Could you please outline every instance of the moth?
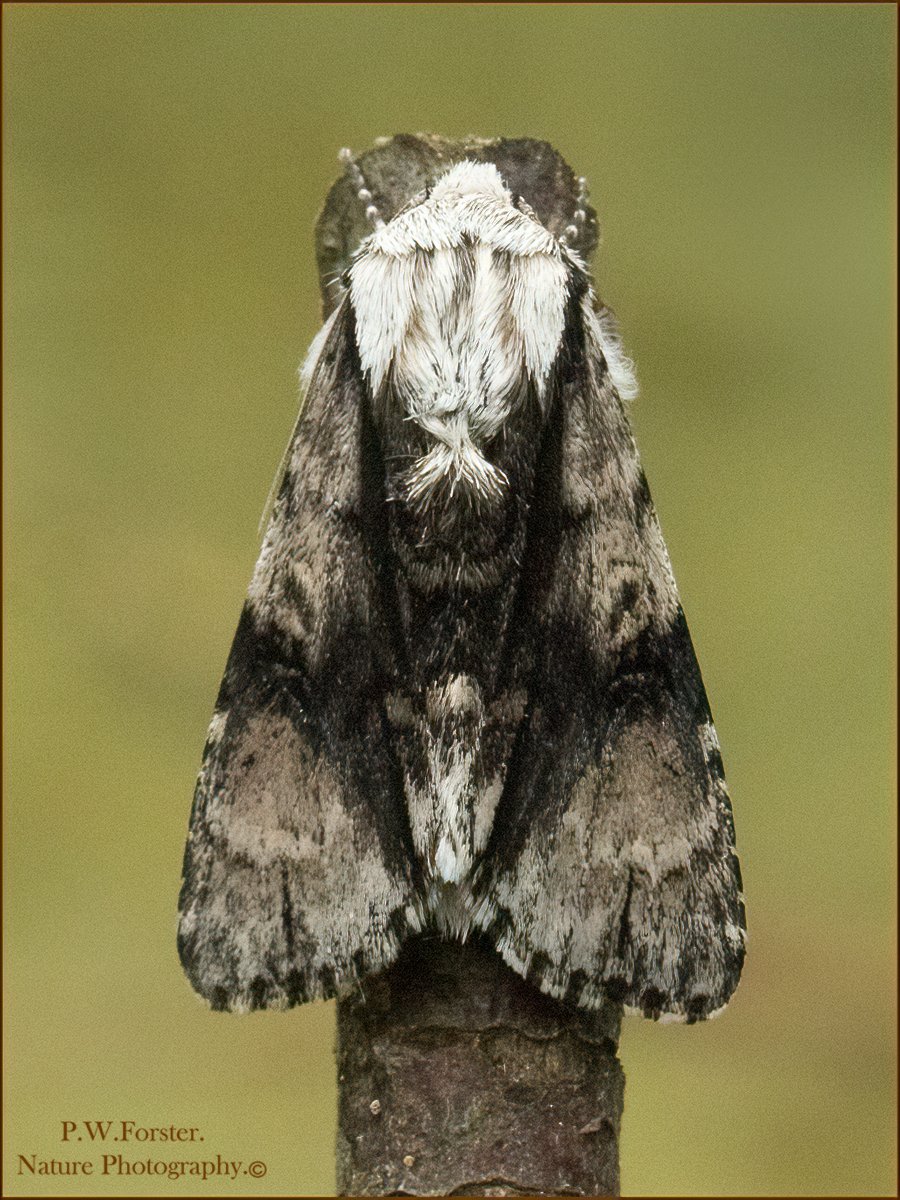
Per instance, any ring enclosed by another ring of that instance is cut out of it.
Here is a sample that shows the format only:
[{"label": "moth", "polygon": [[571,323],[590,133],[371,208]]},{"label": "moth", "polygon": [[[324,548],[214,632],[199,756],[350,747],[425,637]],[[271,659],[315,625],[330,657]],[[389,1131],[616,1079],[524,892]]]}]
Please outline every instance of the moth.
[{"label": "moth", "polygon": [[209,729],[190,822],[180,901],[179,950],[190,983],[217,1010],[280,1007],[343,994],[393,961],[405,940],[424,930],[449,938],[485,935],[510,966],[552,996],[589,1009],[609,1000],[647,1017],[692,1022],[720,1011],[737,985],[744,955],[745,923],[731,809],[708,701],[624,405],[637,390],[609,309],[596,297],[586,263],[596,241],[596,218],[583,184],[549,145],[524,138],[460,142],[400,135],[347,162],[318,226],[327,315],[302,371],[303,402]]}]

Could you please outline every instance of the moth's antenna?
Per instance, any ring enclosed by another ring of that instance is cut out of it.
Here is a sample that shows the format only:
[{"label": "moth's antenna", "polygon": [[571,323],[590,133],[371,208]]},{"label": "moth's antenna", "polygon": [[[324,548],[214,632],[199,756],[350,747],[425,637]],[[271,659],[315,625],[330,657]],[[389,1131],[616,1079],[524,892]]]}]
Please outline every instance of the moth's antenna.
[{"label": "moth's antenna", "polygon": [[583,176],[577,178],[578,192],[576,207],[573,214],[572,223],[567,226],[559,239],[561,243],[566,244],[579,238],[583,230],[587,215],[588,189],[587,179]]},{"label": "moth's antenna", "polygon": [[342,148],[339,152],[339,159],[344,165],[357,188],[358,199],[366,206],[365,211],[366,217],[375,228],[379,228],[385,224],[378,209],[374,204],[372,194],[367,186],[367,182],[350,148]]}]

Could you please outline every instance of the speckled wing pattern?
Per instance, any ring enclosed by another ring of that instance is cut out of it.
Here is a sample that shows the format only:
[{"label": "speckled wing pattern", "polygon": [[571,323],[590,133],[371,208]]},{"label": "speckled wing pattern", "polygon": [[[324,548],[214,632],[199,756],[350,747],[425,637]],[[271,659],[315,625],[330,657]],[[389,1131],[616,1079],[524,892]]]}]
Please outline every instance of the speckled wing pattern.
[{"label": "speckled wing pattern", "polygon": [[390,643],[381,614],[384,577],[378,447],[369,433],[348,303],[334,317],[315,366],[274,511],[229,658],[206,745],[191,818],[180,904],[179,952],[192,986],[215,1007],[240,1010],[285,1006],[334,993],[338,984],[380,969],[394,958],[404,934],[419,925],[414,901],[416,866],[403,809],[401,784],[384,730],[386,720],[380,683],[390,670]]},{"label": "speckled wing pattern", "polygon": [[484,159],[459,162],[366,238],[338,283],[339,304],[314,346],[305,402],[219,694],[196,791],[184,864],[179,949],[190,982],[216,1009],[279,1007],[342,993],[395,959],[404,938],[424,929],[460,939],[481,930],[512,967],[551,995],[588,1008],[610,1000],[651,1018],[692,1022],[715,1014],[736,988],[744,955],[744,913],[732,820],[715,730],[665,548],[623,405],[635,385],[608,311],[595,301],[583,260]]},{"label": "speckled wing pattern", "polygon": [[744,914],[730,803],[704,688],[637,450],[599,342],[597,319],[585,303],[581,322],[569,327],[556,401],[530,521],[530,541],[523,567],[522,652],[530,657],[529,706],[516,743],[485,859],[482,886],[489,902],[485,924],[508,963],[552,994],[591,1007],[606,996],[650,1017],[691,1022],[712,1015],[725,1004],[738,983],[744,954]]}]

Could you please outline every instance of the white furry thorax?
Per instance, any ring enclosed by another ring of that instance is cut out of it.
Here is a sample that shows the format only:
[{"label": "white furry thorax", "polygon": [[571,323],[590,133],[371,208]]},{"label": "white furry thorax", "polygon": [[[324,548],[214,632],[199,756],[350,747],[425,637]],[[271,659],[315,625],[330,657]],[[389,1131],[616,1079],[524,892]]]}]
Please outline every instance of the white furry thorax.
[{"label": "white furry thorax", "polygon": [[434,442],[407,477],[409,498],[427,501],[444,479],[482,494],[501,492],[506,480],[481,451],[530,392],[541,404],[563,335],[568,284],[575,256],[528,211],[515,205],[494,164],[463,161],[450,168],[423,198],[377,228],[363,243],[349,273],[361,367],[377,405],[388,395]]}]

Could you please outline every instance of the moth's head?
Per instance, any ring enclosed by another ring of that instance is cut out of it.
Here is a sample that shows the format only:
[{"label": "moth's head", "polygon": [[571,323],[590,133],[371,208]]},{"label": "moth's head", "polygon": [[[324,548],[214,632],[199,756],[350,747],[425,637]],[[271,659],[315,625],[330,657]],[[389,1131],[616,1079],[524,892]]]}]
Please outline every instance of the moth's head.
[{"label": "moth's head", "polygon": [[513,195],[494,163],[465,159],[446,168],[431,185],[426,186],[386,222],[372,202],[369,188],[360,188],[373,227],[352,256],[356,264],[365,253],[404,256],[458,248],[462,242],[482,243],[497,251],[515,255],[551,254],[558,257],[576,235],[583,215],[573,219],[573,223],[558,238],[541,223],[534,210],[521,195]]},{"label": "moth's head", "polygon": [[[435,180],[412,197],[392,220],[396,220],[410,210],[427,204],[452,206],[469,201],[476,196],[502,207],[514,207],[514,198],[506,186],[496,166],[492,163],[467,158],[447,167]],[[533,210],[526,206],[527,210],[534,216]]]},{"label": "moth's head", "polygon": [[577,176],[550,144],[532,139],[467,139],[456,143],[433,135],[399,135],[378,141],[373,148],[356,157],[343,153],[344,171],[330,191],[317,224],[316,243],[325,316],[335,308],[342,294],[342,280],[361,244],[375,229],[442,193],[447,196],[475,191],[528,217],[586,262],[597,244],[597,216],[587,200],[585,180]]},{"label": "moth's head", "polygon": [[[537,214],[521,195],[514,195],[508,187],[496,165],[492,162],[466,158],[446,167],[433,181],[418,192],[397,213],[394,220],[411,209],[428,203],[454,205],[476,197],[525,212],[538,222]],[[373,205],[371,217],[377,223],[379,214]]]}]

